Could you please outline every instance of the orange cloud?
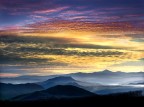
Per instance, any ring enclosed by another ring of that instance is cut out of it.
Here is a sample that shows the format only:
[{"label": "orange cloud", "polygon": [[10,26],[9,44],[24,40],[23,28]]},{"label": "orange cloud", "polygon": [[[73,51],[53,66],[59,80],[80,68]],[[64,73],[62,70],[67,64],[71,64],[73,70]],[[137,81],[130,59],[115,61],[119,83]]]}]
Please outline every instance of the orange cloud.
[{"label": "orange cloud", "polygon": [[0,73],[0,77],[12,77],[21,76],[19,74],[9,73]]}]

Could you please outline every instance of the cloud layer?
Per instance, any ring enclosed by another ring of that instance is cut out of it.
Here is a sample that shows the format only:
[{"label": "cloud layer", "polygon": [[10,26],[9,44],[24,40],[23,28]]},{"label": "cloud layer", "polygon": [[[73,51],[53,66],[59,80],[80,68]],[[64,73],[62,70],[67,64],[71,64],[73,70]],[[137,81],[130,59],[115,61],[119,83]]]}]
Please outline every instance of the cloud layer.
[{"label": "cloud layer", "polygon": [[[0,70],[4,75],[9,74],[7,75],[35,74],[33,73],[41,74],[45,73],[49,74],[58,73],[65,73],[81,71],[86,72],[96,71],[104,69],[111,69],[115,71],[120,70],[121,66],[126,72],[135,71],[142,71],[143,69],[142,64],[144,60],[138,60],[143,58],[144,54],[144,30],[144,16],[143,12],[144,8],[144,0],[88,0],[23,0],[1,0],[0,3],[0,57]],[[35,73],[33,70],[35,66]]]},{"label": "cloud layer", "polygon": [[40,21],[47,20],[51,21],[51,19],[73,20],[90,21],[103,22],[132,21],[143,21],[144,13],[143,15],[144,5],[144,1],[142,0],[133,1],[129,0],[109,0],[109,3],[105,0],[93,0],[89,1],[85,0],[68,0],[70,1],[64,0],[14,0],[12,1],[7,0],[3,1],[0,1],[0,10],[2,19],[1,20],[1,26],[19,24],[24,25],[22,24],[36,22]]}]

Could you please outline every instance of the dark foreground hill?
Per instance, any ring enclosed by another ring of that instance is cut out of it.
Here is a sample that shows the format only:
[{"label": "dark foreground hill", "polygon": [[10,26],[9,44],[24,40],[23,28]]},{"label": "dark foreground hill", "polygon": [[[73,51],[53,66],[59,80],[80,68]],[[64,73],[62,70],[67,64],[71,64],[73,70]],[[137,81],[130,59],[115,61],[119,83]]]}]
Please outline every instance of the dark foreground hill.
[{"label": "dark foreground hill", "polygon": [[24,94],[33,92],[41,90],[43,90],[43,87],[39,85],[33,83],[21,84],[12,84],[0,83],[0,100],[4,100],[9,99],[16,96]]},{"label": "dark foreground hill", "polygon": [[[144,97],[140,96],[142,97],[134,97],[133,95],[133,97],[128,94],[130,93],[121,94],[120,96],[120,94],[112,96],[111,95],[109,96],[96,96],[80,97],[68,99],[67,98],[59,99],[51,99],[47,100],[31,101],[4,101],[2,102],[1,100],[0,105],[3,107],[100,107],[104,106],[105,107],[116,107],[118,106],[123,107],[127,106],[130,107],[141,107],[143,105]],[[134,92],[135,94],[138,92]]]},{"label": "dark foreground hill", "polygon": [[67,85],[58,85],[56,86],[55,86],[45,90],[35,92],[28,94],[21,95],[13,98],[12,100],[15,101],[40,101],[44,100],[59,99],[68,99],[82,97],[94,96],[95,94],[85,90],[81,88],[75,87],[77,86]]}]

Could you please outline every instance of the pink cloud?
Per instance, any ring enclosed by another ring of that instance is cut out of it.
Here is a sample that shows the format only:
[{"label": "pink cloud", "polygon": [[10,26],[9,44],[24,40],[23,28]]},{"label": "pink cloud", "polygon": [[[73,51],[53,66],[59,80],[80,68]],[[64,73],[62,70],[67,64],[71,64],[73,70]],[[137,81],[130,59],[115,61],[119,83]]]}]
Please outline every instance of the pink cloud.
[{"label": "pink cloud", "polygon": [[68,10],[60,14],[64,15],[68,15],[66,14],[71,15],[80,15],[89,13],[93,13],[95,11],[91,10],[83,11],[72,10]]},{"label": "pink cloud", "polygon": [[32,13],[39,14],[44,14],[49,13],[58,12],[68,8],[68,6],[64,6],[66,7],[61,7],[53,9],[48,9],[35,11]]}]

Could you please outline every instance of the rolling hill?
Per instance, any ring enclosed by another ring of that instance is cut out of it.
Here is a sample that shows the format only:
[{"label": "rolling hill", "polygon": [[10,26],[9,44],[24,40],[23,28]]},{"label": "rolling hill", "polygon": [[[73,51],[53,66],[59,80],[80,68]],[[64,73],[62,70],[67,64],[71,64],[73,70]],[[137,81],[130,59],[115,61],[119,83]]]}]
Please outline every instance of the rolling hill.
[{"label": "rolling hill", "polygon": [[0,83],[0,99],[3,100],[9,99],[16,96],[23,94],[29,93],[41,90],[43,90],[43,87],[37,84],[32,83],[22,84],[10,84]]},{"label": "rolling hill", "polygon": [[74,98],[83,97],[94,96],[95,94],[85,90],[81,88],[75,87],[77,86],[67,85],[59,85],[52,87],[45,90],[35,92],[28,94],[21,95],[13,98],[12,100],[17,101],[38,101],[36,100],[41,101],[42,99],[42,101],[46,100],[55,99],[60,99],[67,98],[65,99]]}]

